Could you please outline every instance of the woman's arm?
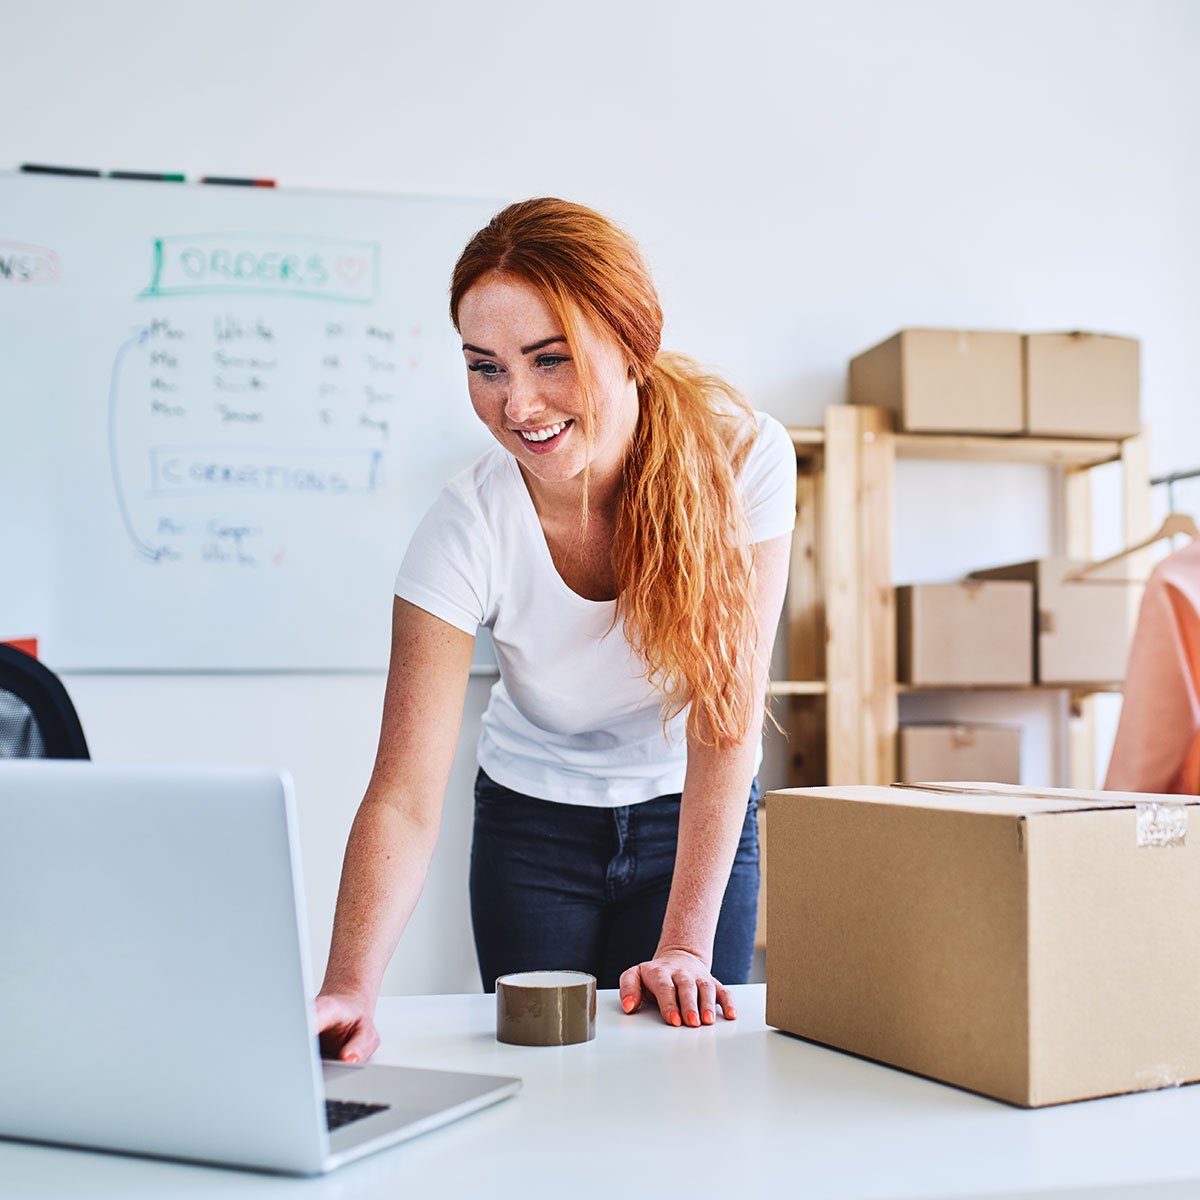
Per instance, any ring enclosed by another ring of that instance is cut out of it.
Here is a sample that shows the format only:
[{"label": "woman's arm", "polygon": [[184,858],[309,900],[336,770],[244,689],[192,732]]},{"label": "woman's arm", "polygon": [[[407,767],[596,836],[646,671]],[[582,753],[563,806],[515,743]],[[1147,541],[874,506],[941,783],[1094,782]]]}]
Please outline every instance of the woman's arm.
[{"label": "woman's arm", "polygon": [[727,1019],[735,1016],[727,991],[711,976],[713,945],[719,913],[743,824],[761,731],[762,711],[775,632],[779,621],[786,586],[791,534],[755,544],[756,608],[758,633],[753,695],[760,698],[742,743],[721,750],[689,743],[686,779],[682,796],[676,863],[662,931],[654,959],[625,970],[620,981],[621,1002],[627,1013],[637,1010],[647,990],[656,999],[664,1020],[673,1025],[712,1024],[718,1002]]},{"label": "woman's arm", "polygon": [[377,757],[368,787],[351,829],[344,860],[327,968],[316,1006],[324,1053],[351,1061],[363,1061],[378,1047],[379,1039],[372,1020],[382,976],[419,897],[436,841],[444,795],[457,746],[474,638],[398,597],[394,603],[392,649]]}]

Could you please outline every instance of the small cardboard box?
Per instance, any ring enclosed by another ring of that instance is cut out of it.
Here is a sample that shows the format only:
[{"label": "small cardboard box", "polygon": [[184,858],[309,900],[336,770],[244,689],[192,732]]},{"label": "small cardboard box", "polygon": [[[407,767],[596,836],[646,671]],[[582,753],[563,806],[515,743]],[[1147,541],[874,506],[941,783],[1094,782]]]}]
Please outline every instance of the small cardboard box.
[{"label": "small cardboard box", "polygon": [[906,329],[851,360],[849,368],[849,398],[852,403],[876,405],[897,413],[897,428],[904,431],[1003,434],[1021,433],[1023,426],[1021,337],[1018,333],[923,329]]},{"label": "small cardboard box", "polygon": [[1121,439],[1140,433],[1140,348],[1138,340],[1089,332],[1028,334],[1023,339],[1025,411],[1024,429],[1031,435]]},{"label": "small cardboard box", "polygon": [[1030,791],[986,783],[916,789],[854,786],[779,791],[770,793],[772,869],[768,887],[767,1022],[781,1030],[1029,1108],[1200,1080],[1200,939],[1191,934],[1191,915],[1200,910],[1200,845],[1186,834],[1200,800],[1098,792]]},{"label": "small cardboard box", "polygon": [[899,778],[901,782],[938,781],[968,779],[986,779],[1008,784],[1020,784],[1021,748],[1021,730],[1019,726],[988,724],[957,724],[922,723],[901,725],[898,734]]},{"label": "small cardboard box", "polygon": [[1023,580],[1033,584],[1034,644],[1034,680],[1039,683],[1059,685],[1121,682],[1124,678],[1132,625],[1131,589],[1124,580],[1092,575],[1073,582],[1068,577],[1081,563],[1057,557],[972,572],[974,580]]},{"label": "small cardboard box", "polygon": [[976,685],[1029,685],[1032,681],[1032,636],[1033,586],[1028,580],[993,582],[967,581],[948,583],[907,585],[896,588],[898,679],[904,683],[935,686]]}]

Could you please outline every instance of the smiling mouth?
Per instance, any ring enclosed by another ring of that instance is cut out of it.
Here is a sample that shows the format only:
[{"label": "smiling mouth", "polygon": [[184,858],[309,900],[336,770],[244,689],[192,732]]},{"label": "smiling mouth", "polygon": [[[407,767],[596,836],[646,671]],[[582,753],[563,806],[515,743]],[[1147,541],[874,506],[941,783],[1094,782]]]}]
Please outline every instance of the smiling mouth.
[{"label": "smiling mouth", "polygon": [[514,430],[525,444],[538,450],[547,449],[558,442],[574,423],[573,419],[555,423],[535,430]]}]

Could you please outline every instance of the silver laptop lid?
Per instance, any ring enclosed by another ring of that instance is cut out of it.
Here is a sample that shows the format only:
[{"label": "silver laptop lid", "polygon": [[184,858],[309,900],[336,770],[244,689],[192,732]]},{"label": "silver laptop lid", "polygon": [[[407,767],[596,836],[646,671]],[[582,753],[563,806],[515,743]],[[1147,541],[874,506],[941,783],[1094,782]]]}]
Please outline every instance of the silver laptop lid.
[{"label": "silver laptop lid", "polygon": [[290,777],[267,769],[120,767],[43,760],[0,762],[0,960],[5,964],[0,1010],[4,1086],[0,1088],[0,1134],[176,1157],[307,1171],[319,1170],[328,1148],[306,952],[307,943]]}]

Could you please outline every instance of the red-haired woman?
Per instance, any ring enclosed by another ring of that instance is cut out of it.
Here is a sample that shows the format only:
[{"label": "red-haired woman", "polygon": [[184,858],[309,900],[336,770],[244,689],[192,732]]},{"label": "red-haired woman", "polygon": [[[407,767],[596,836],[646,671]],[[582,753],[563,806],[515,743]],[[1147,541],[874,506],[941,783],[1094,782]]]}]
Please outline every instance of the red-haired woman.
[{"label": "red-haired woman", "polygon": [[326,1052],[361,1062],[379,1045],[372,1015],[384,970],[419,895],[432,853],[458,735],[476,629],[490,627],[501,672],[481,724],[470,886],[475,941],[485,989],[510,970],[575,969],[594,973],[601,987],[618,987],[626,1013],[653,999],[668,1025],[697,1027],[736,1016],[724,984],[745,982],[751,964],[758,885],[757,783],[768,661],[782,603],[795,508],[795,456],[785,430],[689,359],[660,351],[662,313],[648,272],[633,241],[604,217],[582,206],[541,198],[505,208],[468,243],[453,273],[450,311],[462,339],[471,403],[499,444],[446,486],[413,538],[397,577],[391,660],[377,761],[347,846],[328,967],[317,1007]]}]

